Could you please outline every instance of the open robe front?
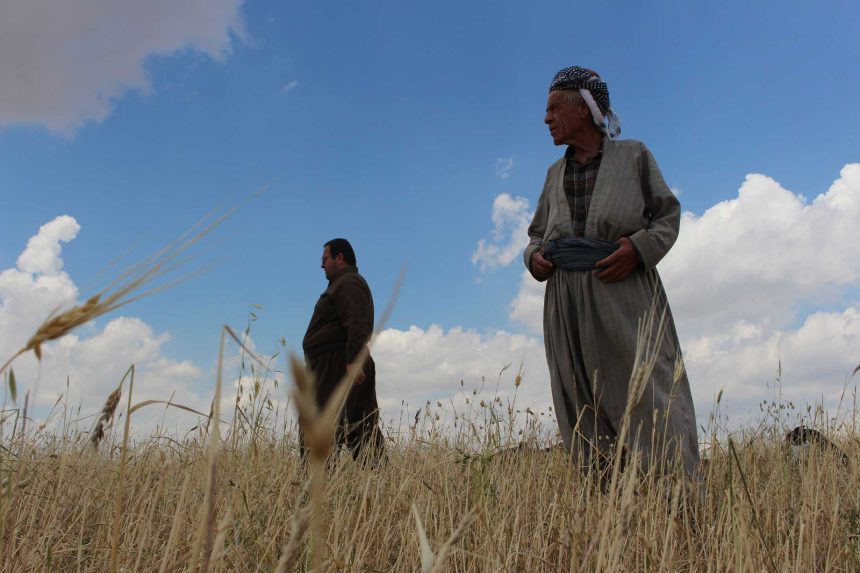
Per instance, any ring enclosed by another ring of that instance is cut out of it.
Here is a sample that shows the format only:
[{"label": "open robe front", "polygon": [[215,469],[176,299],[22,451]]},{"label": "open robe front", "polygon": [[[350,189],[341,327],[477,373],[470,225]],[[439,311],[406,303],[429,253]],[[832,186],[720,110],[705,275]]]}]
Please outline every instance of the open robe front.
[{"label": "open robe front", "polygon": [[[578,447],[573,441],[574,428],[603,451],[614,442],[621,428],[637,346],[638,326],[656,302],[656,322],[665,314],[666,324],[658,352],[658,358],[640,400],[633,407],[627,444],[642,455],[646,469],[652,461],[674,458],[673,454],[679,446],[686,471],[693,474],[699,461],[694,409],[686,373],[675,376],[676,360],[680,360],[680,347],[670,309],[656,266],[676,240],[680,221],[680,205],[666,184],[651,153],[642,142],[605,140],[600,166],[587,215],[585,236],[614,241],[623,236],[631,238],[644,263],[621,282],[605,283],[597,278],[598,271],[568,271],[556,269],[547,282],[544,310],[544,337],[556,414],[562,438],[569,451]],[[566,160],[562,158],[550,167],[529,232],[530,242],[523,255],[528,268],[532,254],[548,241],[574,237],[573,222],[563,183]]]}]

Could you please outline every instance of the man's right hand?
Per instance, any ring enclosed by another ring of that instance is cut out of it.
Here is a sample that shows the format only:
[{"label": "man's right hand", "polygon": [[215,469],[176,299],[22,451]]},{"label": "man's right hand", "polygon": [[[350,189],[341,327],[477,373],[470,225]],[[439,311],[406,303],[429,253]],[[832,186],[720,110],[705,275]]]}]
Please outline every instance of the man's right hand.
[{"label": "man's right hand", "polygon": [[347,365],[347,375],[355,375],[353,383],[355,385],[360,385],[364,383],[366,376],[360,363],[351,363]]},{"label": "man's right hand", "polygon": [[543,257],[543,249],[541,248],[532,255],[531,260],[531,270],[532,274],[537,280],[542,281],[547,280],[554,270],[554,265]]}]

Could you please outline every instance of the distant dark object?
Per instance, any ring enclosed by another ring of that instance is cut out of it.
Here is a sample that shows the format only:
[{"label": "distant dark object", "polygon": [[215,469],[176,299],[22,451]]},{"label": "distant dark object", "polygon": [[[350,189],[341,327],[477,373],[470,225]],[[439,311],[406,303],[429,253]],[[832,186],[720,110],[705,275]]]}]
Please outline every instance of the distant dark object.
[{"label": "distant dark object", "polygon": [[848,456],[837,446],[829,439],[820,432],[814,429],[803,426],[799,426],[786,433],[786,443],[791,449],[792,458],[796,462],[806,458],[812,448],[817,448],[821,451],[829,451],[834,453],[842,463],[848,464]]}]

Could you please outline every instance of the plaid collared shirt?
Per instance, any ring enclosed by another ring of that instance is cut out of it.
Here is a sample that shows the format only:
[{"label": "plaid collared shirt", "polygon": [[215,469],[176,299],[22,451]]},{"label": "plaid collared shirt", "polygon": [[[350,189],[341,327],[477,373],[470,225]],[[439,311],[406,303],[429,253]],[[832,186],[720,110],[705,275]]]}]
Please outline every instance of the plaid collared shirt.
[{"label": "plaid collared shirt", "polygon": [[574,160],[575,150],[569,146],[565,154],[566,161],[563,182],[564,189],[573,219],[574,237],[584,237],[587,216],[594,187],[602,157],[602,148],[595,157],[581,164]]}]

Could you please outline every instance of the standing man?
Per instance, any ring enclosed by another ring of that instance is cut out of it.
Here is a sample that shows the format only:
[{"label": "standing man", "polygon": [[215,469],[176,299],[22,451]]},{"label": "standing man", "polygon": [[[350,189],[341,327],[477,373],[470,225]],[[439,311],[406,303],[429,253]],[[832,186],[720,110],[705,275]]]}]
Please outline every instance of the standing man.
[{"label": "standing man", "polygon": [[347,397],[337,435],[337,445],[347,445],[355,460],[363,453],[377,458],[382,453],[383,443],[378,424],[378,407],[375,389],[375,363],[369,355],[362,365],[358,360],[358,355],[368,343],[373,332],[374,310],[372,295],[365,280],[358,272],[354,250],[346,239],[337,238],[325,243],[320,264],[329,283],[317,302],[303,341],[306,365],[315,375],[317,405],[322,409],[348,371],[358,370],[354,384]]},{"label": "standing man", "polygon": [[644,471],[656,463],[658,472],[669,470],[679,454],[683,468],[691,475],[699,462],[694,410],[688,380],[681,364],[680,347],[669,307],[656,266],[677,240],[681,206],[664,181],[654,157],[641,141],[617,141],[620,124],[610,105],[608,87],[596,72],[576,66],[560,70],[551,82],[544,121],[555,144],[568,146],[564,156],[550,167],[528,234],[530,239],[524,254],[525,265],[536,280],[547,281],[544,309],[544,336],[555,410],[563,443],[578,461],[605,468],[621,429],[637,347],[639,322],[655,307],[654,321],[666,320],[661,340],[649,339],[656,348],[656,363],[632,412],[624,452],[640,456]]}]

